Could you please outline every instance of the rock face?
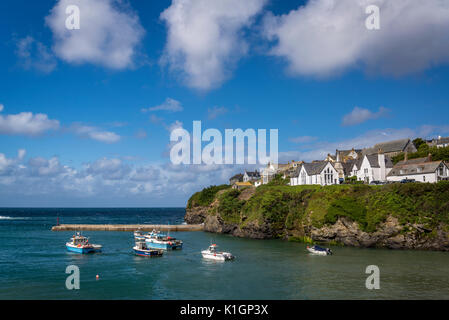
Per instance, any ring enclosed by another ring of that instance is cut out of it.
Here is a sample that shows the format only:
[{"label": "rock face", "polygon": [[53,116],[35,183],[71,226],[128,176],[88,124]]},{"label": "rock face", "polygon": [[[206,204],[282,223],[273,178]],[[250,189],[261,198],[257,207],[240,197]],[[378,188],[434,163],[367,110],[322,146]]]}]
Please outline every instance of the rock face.
[{"label": "rock face", "polygon": [[213,194],[213,186],[191,197],[187,206],[185,220],[189,224],[203,224],[205,231],[257,239],[279,238],[303,241],[312,241],[320,243],[336,243],[348,246],[365,247],[379,247],[395,249],[412,249],[449,251],[449,184],[388,185],[382,188],[339,186],[335,188],[309,188],[287,189],[283,187],[268,186],[260,189],[250,188],[237,192],[229,188],[220,190]]},{"label": "rock face", "polygon": [[349,246],[366,247],[382,247],[394,249],[421,249],[449,251],[449,233],[443,231],[441,227],[437,228],[436,236],[428,237],[426,234],[431,230],[426,230],[417,225],[407,226],[408,230],[404,230],[404,226],[401,226],[396,218],[390,216],[384,223],[381,223],[377,231],[372,233],[363,232],[359,229],[358,224],[344,217],[339,218],[335,224],[319,228],[312,228],[311,233],[311,238],[316,241],[326,242],[335,241]]},{"label": "rock face", "polygon": [[[285,238],[295,235],[308,236],[314,241],[323,243],[334,242],[349,246],[362,247],[380,247],[394,249],[413,249],[430,250],[449,251],[449,233],[445,231],[440,226],[432,236],[427,235],[432,231],[426,229],[419,225],[414,225],[402,226],[396,218],[389,216],[385,222],[381,223],[376,232],[368,233],[361,230],[356,222],[344,217],[340,217],[333,225],[327,225],[320,228],[316,228],[310,225],[303,226],[301,229],[285,230]],[[237,237],[241,237],[257,239],[269,239],[275,237],[278,233],[271,227],[270,223],[266,222],[259,224],[255,222],[250,222],[242,227],[235,224],[230,224],[223,221],[219,214],[208,214],[213,205],[209,207],[198,207],[191,209],[187,209],[185,220],[188,224],[195,224],[204,223],[204,230],[208,232],[230,234]]]}]

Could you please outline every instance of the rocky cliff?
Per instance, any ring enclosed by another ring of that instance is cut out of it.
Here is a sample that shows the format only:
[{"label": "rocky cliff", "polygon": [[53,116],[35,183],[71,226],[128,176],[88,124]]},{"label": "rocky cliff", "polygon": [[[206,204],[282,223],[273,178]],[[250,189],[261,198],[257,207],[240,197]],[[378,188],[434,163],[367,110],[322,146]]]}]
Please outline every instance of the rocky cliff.
[{"label": "rocky cliff", "polygon": [[206,188],[202,191],[193,195],[187,204],[185,220],[188,224],[204,223],[205,230],[210,232],[231,234],[238,237],[246,237],[258,239],[279,238],[295,241],[341,244],[350,246],[367,247],[380,247],[396,249],[419,249],[449,251],[449,183],[444,182],[436,184],[399,184],[380,186],[346,185],[321,187],[317,186],[264,186],[237,191],[224,186]]}]

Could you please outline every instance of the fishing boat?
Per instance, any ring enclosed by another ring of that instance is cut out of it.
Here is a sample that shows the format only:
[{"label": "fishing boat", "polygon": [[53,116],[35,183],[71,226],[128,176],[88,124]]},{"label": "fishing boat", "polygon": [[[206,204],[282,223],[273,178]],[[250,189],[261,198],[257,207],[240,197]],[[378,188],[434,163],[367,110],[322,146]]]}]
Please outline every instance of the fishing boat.
[{"label": "fishing boat", "polygon": [[219,247],[215,244],[211,244],[208,249],[202,251],[202,254],[203,258],[208,259],[222,261],[232,260],[235,258],[231,253],[225,252],[221,252],[217,251],[217,247]]},{"label": "fishing boat", "polygon": [[140,229],[135,231],[134,232],[134,237],[136,242],[139,241],[145,241],[145,237],[141,231]]},{"label": "fishing boat", "polygon": [[153,230],[150,234],[145,235],[145,239],[146,245],[150,248],[167,250],[171,250],[182,249],[183,244],[184,243],[180,240],[175,239],[177,238],[171,237],[158,231]]},{"label": "fishing boat", "polygon": [[163,254],[163,250],[159,249],[152,249],[148,248],[145,242],[146,241],[137,241],[134,246],[133,249],[136,255],[149,257],[150,256],[162,256]]},{"label": "fishing boat", "polygon": [[71,241],[66,243],[66,247],[69,251],[77,253],[85,254],[88,253],[101,252],[102,246],[97,244],[90,244],[88,238],[83,236],[78,232],[69,240]]},{"label": "fishing boat", "polygon": [[323,248],[316,245],[315,245],[312,247],[307,246],[307,250],[311,253],[317,255],[331,255],[333,254],[331,250],[328,248]]}]

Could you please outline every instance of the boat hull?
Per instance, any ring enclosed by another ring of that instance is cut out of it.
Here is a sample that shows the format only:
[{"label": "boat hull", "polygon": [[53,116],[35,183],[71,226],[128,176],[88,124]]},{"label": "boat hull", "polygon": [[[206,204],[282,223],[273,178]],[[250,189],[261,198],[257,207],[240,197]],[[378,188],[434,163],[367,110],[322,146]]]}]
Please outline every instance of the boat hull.
[{"label": "boat hull", "polygon": [[134,249],[135,254],[139,256],[150,257],[162,256],[162,252],[161,252],[158,250],[150,250]]},{"label": "boat hull", "polygon": [[101,252],[101,248],[89,247],[79,247],[66,244],[66,247],[68,251],[81,254],[86,254],[90,253]]},{"label": "boat hull", "polygon": [[148,238],[145,242],[147,246],[147,247],[155,249],[170,250],[178,250],[182,249],[183,244],[181,243],[174,243],[172,242],[171,244],[167,242],[163,242],[148,240]]},{"label": "boat hull", "polygon": [[210,252],[206,250],[207,251],[202,251],[202,255],[204,259],[206,259],[218,261],[226,261],[234,259],[234,258],[232,255],[228,254],[224,255],[220,253],[216,253],[216,254]]},{"label": "boat hull", "polygon": [[311,254],[324,256],[329,255],[329,253],[325,251],[321,251],[315,250],[312,248],[307,248],[307,249]]}]

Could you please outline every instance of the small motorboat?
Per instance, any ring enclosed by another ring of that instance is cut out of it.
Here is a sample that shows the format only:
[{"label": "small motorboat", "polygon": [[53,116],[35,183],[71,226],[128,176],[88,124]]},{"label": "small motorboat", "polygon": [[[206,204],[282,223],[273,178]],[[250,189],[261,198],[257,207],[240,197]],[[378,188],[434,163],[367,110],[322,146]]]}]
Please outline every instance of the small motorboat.
[{"label": "small motorboat", "polygon": [[217,245],[215,244],[211,244],[208,249],[201,251],[203,258],[208,259],[222,261],[232,260],[235,258],[231,253],[225,252],[221,252],[217,251]]},{"label": "small motorboat", "polygon": [[84,254],[89,253],[101,252],[102,248],[102,246],[97,244],[90,244],[88,238],[83,236],[78,232],[69,240],[71,241],[66,243],[66,248],[70,251],[72,252]]},{"label": "small motorboat", "polygon": [[333,254],[331,250],[328,248],[323,248],[316,245],[315,245],[312,247],[307,246],[307,250],[311,253],[317,255],[331,255]]},{"label": "small motorboat", "polygon": [[154,229],[151,233],[144,236],[145,238],[146,245],[150,248],[160,249],[167,250],[171,250],[182,249],[183,243],[182,241],[175,238],[167,235],[155,230]]},{"label": "small motorboat", "polygon": [[136,255],[143,256],[162,256],[163,254],[163,250],[157,249],[151,249],[147,247],[145,241],[137,241],[134,246],[133,249]]}]

